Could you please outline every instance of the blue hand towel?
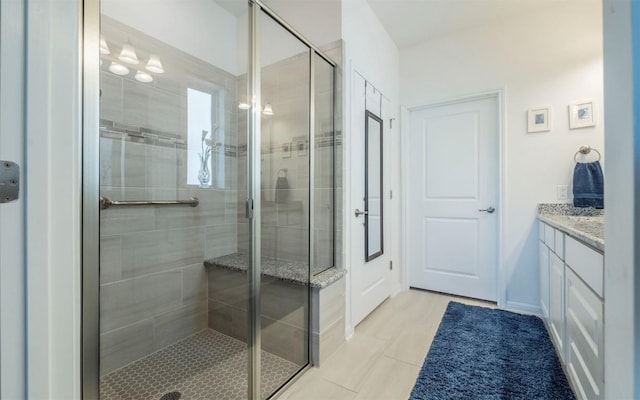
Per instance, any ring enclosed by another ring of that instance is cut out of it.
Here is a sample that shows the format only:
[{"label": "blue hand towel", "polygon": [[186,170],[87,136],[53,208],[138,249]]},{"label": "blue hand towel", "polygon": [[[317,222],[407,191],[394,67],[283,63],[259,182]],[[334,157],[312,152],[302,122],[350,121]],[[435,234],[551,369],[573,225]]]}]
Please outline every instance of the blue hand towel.
[{"label": "blue hand towel", "polygon": [[285,203],[289,200],[288,197],[290,187],[289,186],[288,181],[286,176],[279,176],[276,181],[275,194],[275,203]]},{"label": "blue hand towel", "polygon": [[574,207],[593,207],[601,209],[604,208],[604,179],[602,170],[599,161],[585,163],[577,163],[574,169],[573,180],[573,185]]}]

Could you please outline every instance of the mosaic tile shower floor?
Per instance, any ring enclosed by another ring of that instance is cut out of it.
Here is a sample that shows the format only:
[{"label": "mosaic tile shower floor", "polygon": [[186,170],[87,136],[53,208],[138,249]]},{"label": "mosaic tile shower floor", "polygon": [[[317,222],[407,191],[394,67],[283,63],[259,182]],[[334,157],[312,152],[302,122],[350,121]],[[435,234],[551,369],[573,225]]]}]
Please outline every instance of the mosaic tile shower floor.
[{"label": "mosaic tile shower floor", "polygon": [[[226,400],[247,399],[247,349],[245,343],[210,329],[206,329],[181,341],[128,365],[101,378],[101,400],[157,400],[169,392],[181,392],[180,400]],[[299,370],[299,366],[272,354],[262,351],[261,364],[262,371],[261,390],[263,400],[270,395]]]}]

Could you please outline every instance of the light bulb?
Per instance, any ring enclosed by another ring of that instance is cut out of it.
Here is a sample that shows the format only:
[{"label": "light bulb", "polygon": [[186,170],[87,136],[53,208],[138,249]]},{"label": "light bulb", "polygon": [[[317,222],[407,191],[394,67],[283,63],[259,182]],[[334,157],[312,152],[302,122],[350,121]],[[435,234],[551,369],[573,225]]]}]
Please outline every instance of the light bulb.
[{"label": "light bulb", "polygon": [[129,73],[129,69],[125,66],[115,62],[112,62],[110,66],[109,65],[109,70],[113,73],[117,75],[126,75]]},{"label": "light bulb", "polygon": [[139,61],[136,54],[135,50],[131,44],[127,41],[123,46],[119,58],[121,61],[136,65],[139,64]]},{"label": "light bulb", "polygon": [[159,57],[155,54],[151,54],[148,61],[146,65],[146,69],[151,72],[160,74],[165,72],[164,71],[163,66]]},{"label": "light bulb", "polygon": [[110,54],[110,50],[106,41],[102,34],[101,36],[100,34],[100,54],[106,55]]},{"label": "light bulb", "polygon": [[247,110],[251,108],[251,105],[247,103],[241,102],[240,104],[239,102],[238,108],[242,110]]},{"label": "light bulb", "polygon": [[143,71],[137,71],[135,77],[136,80],[144,83],[148,83],[153,81],[153,77],[149,74]]}]

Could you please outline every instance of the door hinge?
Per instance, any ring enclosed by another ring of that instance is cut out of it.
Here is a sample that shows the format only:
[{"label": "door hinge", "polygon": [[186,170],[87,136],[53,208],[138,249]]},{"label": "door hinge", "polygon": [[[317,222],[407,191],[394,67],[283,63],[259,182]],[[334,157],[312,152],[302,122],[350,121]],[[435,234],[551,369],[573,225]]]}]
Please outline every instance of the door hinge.
[{"label": "door hinge", "polygon": [[390,266],[390,270],[393,270],[393,261],[390,261],[390,265],[388,266]]},{"label": "door hinge", "polygon": [[253,199],[249,198],[246,202],[246,218],[249,219],[253,219],[254,215],[253,204]]},{"label": "door hinge", "polygon": [[390,124],[390,129],[393,129],[393,122],[395,119],[396,118],[392,118],[389,120]]},{"label": "door hinge", "polygon": [[390,190],[390,195],[389,199],[393,199],[393,192],[394,191]]},{"label": "door hinge", "polygon": [[0,160],[0,203],[6,203],[19,199],[20,179],[20,167],[15,162]]}]

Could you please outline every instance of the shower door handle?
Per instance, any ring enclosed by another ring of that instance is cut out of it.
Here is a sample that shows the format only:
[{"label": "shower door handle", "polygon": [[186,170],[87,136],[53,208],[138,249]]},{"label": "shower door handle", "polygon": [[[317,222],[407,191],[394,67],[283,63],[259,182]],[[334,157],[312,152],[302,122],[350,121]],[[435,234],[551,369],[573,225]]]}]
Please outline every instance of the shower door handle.
[{"label": "shower door handle", "polygon": [[362,211],[357,208],[356,208],[354,213],[355,215],[355,217],[359,217],[361,215],[366,215],[369,213],[365,210]]}]

